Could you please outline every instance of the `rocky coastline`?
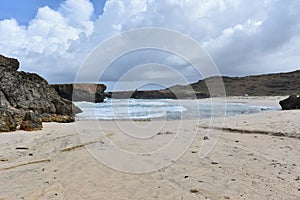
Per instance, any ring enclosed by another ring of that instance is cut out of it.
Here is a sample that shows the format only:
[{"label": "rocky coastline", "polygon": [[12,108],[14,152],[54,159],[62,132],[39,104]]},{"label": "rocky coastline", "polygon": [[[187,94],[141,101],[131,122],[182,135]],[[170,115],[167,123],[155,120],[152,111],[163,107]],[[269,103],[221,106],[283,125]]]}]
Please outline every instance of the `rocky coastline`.
[{"label": "rocky coastline", "polygon": [[[106,92],[106,86],[102,84],[60,84],[52,85],[61,96],[67,99],[75,101],[104,102],[105,97],[121,99],[133,98],[138,99],[199,99],[212,97],[207,87],[207,84],[213,85],[216,80],[222,79],[223,81],[226,92],[226,96],[280,96],[297,95],[300,91],[299,83],[300,70],[284,73],[267,74],[241,77],[230,77],[226,76],[218,77],[210,77],[188,85],[176,85],[166,89],[156,90],[144,90],[122,91]],[[72,93],[73,87],[74,89],[74,93]]]},{"label": "rocky coastline", "polygon": [[45,79],[34,73],[30,73],[21,71],[18,71],[20,64],[18,60],[13,58],[10,58],[0,55],[0,132],[6,132],[18,130],[33,131],[42,129],[42,122],[59,122],[63,123],[72,122],[75,120],[75,114],[81,112],[80,108],[75,107],[72,102],[59,96],[57,92],[51,87]]}]

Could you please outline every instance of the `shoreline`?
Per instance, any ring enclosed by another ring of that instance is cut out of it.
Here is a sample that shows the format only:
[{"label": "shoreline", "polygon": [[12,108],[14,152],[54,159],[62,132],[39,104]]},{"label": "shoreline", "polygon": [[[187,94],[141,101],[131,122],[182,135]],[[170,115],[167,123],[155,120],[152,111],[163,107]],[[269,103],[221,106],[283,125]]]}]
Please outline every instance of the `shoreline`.
[{"label": "shoreline", "polygon": [[[211,118],[211,109],[213,109],[213,105],[216,105],[215,110],[218,114],[212,117],[224,116],[228,117],[252,113],[257,113],[276,110],[281,110],[279,103],[279,101],[286,98],[285,96],[261,97],[245,97],[235,96],[233,97],[225,97],[223,98],[219,97],[200,99],[181,99],[177,100],[169,99],[133,99],[129,101],[122,99],[112,99],[112,102],[98,104],[86,102],[75,102],[75,105],[81,108],[84,112],[76,116],[76,121],[87,121],[91,120],[114,121],[114,120],[123,121],[128,121],[132,120],[137,121],[149,121],[166,120],[168,121],[185,119],[194,120]],[[154,117],[152,117],[151,108],[151,101],[154,107],[157,104],[162,104],[161,107],[164,111],[164,104],[177,107],[177,112],[172,109],[165,108],[166,113],[154,111]],[[124,105],[130,105],[130,112],[129,117],[122,112],[118,114],[119,110],[122,110]],[[146,107],[140,108],[141,104],[146,103]],[[225,107],[233,106],[233,110],[231,110]],[[101,110],[104,111],[104,115],[101,114]],[[118,106],[121,101],[121,107]],[[114,109],[116,109],[116,113],[114,113]],[[225,112],[226,110],[230,112]]]},{"label": "shoreline", "polygon": [[[300,195],[300,144],[300,126],[298,122],[300,110],[276,111],[251,114],[245,114],[233,117],[226,117],[223,125],[223,118],[216,119],[210,128],[210,119],[200,120],[135,122],[123,121],[100,121],[100,129],[97,121],[79,121],[69,124],[45,123],[42,131],[29,132],[21,131],[0,134],[0,166],[1,178],[0,199],[132,199],[299,199]],[[108,141],[127,151],[137,153],[143,157],[145,162],[137,163],[129,163],[126,158],[115,154],[107,154],[117,161],[115,168],[108,165],[96,156],[90,153],[96,148],[100,156],[110,152],[112,146]],[[172,160],[171,164],[167,165],[169,161],[167,157],[161,160],[150,160],[155,154],[150,153],[156,151],[173,140],[179,142],[173,152],[179,153],[175,150],[181,148],[180,144],[188,146],[177,159]],[[148,169],[146,167],[161,166],[150,173],[126,173],[116,169],[125,166],[128,172],[133,169]],[[214,141],[214,137],[217,141],[206,157],[200,159],[199,154],[203,149],[203,143]],[[275,104],[278,97],[272,99],[262,97],[246,100],[249,104],[262,102],[267,105]],[[233,98],[229,101],[239,102],[246,101],[245,98]],[[123,134],[124,132],[131,133],[135,138]],[[282,133],[282,135],[271,135],[274,133]],[[208,140],[204,140],[204,136],[208,136]],[[220,133],[221,128],[225,129]]]}]

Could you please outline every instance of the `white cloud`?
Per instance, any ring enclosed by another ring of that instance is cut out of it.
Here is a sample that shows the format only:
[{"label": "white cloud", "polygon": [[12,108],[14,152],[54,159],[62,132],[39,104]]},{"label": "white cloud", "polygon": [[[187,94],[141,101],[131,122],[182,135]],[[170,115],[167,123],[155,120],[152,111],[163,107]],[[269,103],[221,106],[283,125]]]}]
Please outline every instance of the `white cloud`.
[{"label": "white cloud", "polygon": [[60,6],[59,10],[53,10],[47,6],[39,8],[34,19],[32,19],[27,27],[19,25],[15,19],[9,19],[0,21],[0,33],[1,37],[0,44],[0,52],[6,55],[16,57],[22,61],[22,70],[31,71],[39,73],[51,81],[64,81],[64,73],[65,74],[70,74],[70,77],[65,77],[68,80],[73,80],[70,78],[74,77],[74,71],[78,66],[79,60],[74,59],[78,57],[78,51],[74,49],[70,51],[73,44],[77,42],[83,37],[89,37],[93,32],[93,21],[89,20],[93,12],[93,5],[87,0],[67,0]]},{"label": "white cloud", "polygon": [[[93,6],[89,0],[66,0],[58,10],[53,10],[46,6],[39,9],[34,19],[26,26],[22,26],[14,19],[8,19],[0,21],[0,52],[6,55],[16,57],[22,61],[22,70],[33,71],[41,74],[51,82],[57,82],[72,81],[80,64],[87,55],[96,45],[115,34],[134,28],[149,27],[162,27],[179,31],[193,38],[208,51],[223,73],[229,75],[244,75],[250,73],[264,73],[299,69],[299,57],[296,52],[300,47],[299,37],[300,29],[300,2],[296,0],[277,1],[227,0],[166,0],[162,1],[150,0],[107,0],[103,13],[96,21],[90,20],[94,10]],[[115,80],[131,67],[130,59],[125,59],[122,69],[115,68],[111,75],[107,75],[107,80]],[[168,63],[176,68],[182,64],[180,59],[169,55],[163,58],[151,53],[152,57],[164,64]],[[187,75],[194,73],[187,64],[181,71]],[[140,55],[132,59],[132,64],[144,64],[136,61]],[[142,78],[143,74],[139,74],[139,78]]]}]

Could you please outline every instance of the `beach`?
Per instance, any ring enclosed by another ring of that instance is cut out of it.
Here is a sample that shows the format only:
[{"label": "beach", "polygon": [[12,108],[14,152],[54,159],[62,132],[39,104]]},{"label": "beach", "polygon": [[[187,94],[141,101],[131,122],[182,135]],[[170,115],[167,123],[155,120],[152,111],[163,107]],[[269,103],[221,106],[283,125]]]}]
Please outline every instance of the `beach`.
[{"label": "beach", "polygon": [[[300,110],[280,111],[278,101],[286,97],[229,97],[226,102],[265,106],[277,106],[278,110],[213,119],[154,121],[101,121],[83,120],[68,124],[50,123],[43,123],[43,130],[31,132],[19,131],[0,134],[0,199],[127,199],[300,199]],[[132,153],[130,158],[119,153],[112,147],[117,147]],[[164,153],[165,146],[170,143],[174,144]],[[200,101],[209,101],[208,98]]]}]

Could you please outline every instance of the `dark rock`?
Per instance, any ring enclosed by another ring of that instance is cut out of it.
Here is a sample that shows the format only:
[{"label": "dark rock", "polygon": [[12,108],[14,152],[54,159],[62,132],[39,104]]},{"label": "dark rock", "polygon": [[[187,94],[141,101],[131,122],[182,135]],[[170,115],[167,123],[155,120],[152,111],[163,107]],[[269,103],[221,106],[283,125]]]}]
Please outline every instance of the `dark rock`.
[{"label": "dark rock", "polygon": [[209,98],[210,96],[209,94],[196,92],[194,90],[190,89],[180,90],[176,91],[176,90],[165,89],[163,90],[152,90],[140,91],[136,90],[134,91],[129,91],[113,92],[105,93],[104,95],[110,98],[125,99],[131,98],[138,99],[194,99]]},{"label": "dark rock", "polygon": [[197,189],[191,189],[190,192],[193,193],[198,193],[200,191]]},{"label": "dark rock", "polygon": [[29,148],[28,147],[20,146],[21,147],[16,147],[16,150],[28,150]]},{"label": "dark rock", "polygon": [[8,110],[4,108],[0,108],[0,132],[4,132],[15,131],[17,126],[15,120],[14,120],[12,115],[11,114]]},{"label": "dark rock", "polygon": [[20,128],[22,130],[28,131],[32,131],[41,130],[43,126],[42,125],[42,120],[38,117],[32,112],[26,112],[26,113]]},{"label": "dark rock", "polygon": [[65,122],[73,122],[75,114],[81,112],[80,108],[75,107],[71,101],[61,98],[53,88],[48,83],[45,79],[36,74],[17,71],[19,67],[19,63],[16,59],[4,57],[5,56],[0,55],[0,132],[7,131],[12,131],[20,129],[31,131],[32,130],[40,130],[42,127],[42,120],[46,114],[48,121]]},{"label": "dark rock", "polygon": [[300,96],[298,95],[292,95],[288,97],[288,98],[281,101],[279,103],[282,108],[282,110],[300,109]]},{"label": "dark rock", "polygon": [[19,67],[19,63],[17,59],[12,58],[8,58],[2,55],[0,55],[0,72],[5,71],[17,71]]},{"label": "dark rock", "polygon": [[104,92],[106,90],[106,86],[103,84],[53,84],[55,85],[51,85],[57,92],[60,96],[71,101],[84,101],[93,102],[97,103],[104,102],[105,97]]}]

